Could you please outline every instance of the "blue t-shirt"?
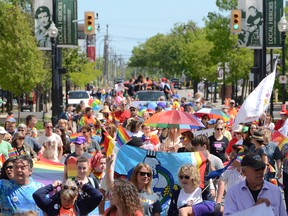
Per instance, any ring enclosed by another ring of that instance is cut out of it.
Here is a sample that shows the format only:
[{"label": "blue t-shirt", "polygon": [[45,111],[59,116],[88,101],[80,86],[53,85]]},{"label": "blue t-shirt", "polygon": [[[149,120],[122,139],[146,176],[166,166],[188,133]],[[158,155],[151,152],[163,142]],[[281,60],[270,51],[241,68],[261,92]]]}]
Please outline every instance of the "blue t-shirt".
[{"label": "blue t-shirt", "polygon": [[30,179],[30,183],[27,185],[21,185],[17,184],[14,180],[0,180],[0,214],[5,215],[12,215],[13,213],[24,212],[32,210],[36,212],[38,216],[39,215],[42,216],[44,215],[42,211],[36,204],[32,196],[33,193],[38,189],[44,186],[43,184],[39,182],[35,182],[31,177]]}]

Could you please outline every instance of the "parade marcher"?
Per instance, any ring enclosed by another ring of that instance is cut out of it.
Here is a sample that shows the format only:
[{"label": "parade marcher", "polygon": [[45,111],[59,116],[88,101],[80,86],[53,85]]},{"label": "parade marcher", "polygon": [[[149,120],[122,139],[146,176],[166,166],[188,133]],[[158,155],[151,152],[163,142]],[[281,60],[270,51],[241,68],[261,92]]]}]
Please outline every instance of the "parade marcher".
[{"label": "parade marcher", "polygon": [[93,114],[93,110],[92,107],[87,107],[86,106],[84,115],[80,118],[78,126],[78,130],[82,130],[81,129],[84,125],[88,125],[90,124],[94,125],[96,121],[96,120]]},{"label": "parade marcher", "polygon": [[259,155],[253,154],[249,154],[245,155],[241,163],[242,171],[243,174],[246,178],[246,180],[232,186],[227,191],[225,200],[224,205],[224,215],[232,215],[232,214],[252,207],[259,204],[264,203],[268,206],[271,205],[274,215],[281,216],[287,216],[281,192],[278,187],[264,180],[264,171],[267,165],[264,163]]},{"label": "parade marcher", "polygon": [[272,121],[272,117],[269,113],[268,115],[267,113],[265,122],[264,127],[269,129],[269,130],[273,131],[275,127],[275,125]]},{"label": "parade marcher", "polygon": [[118,179],[114,182],[110,190],[108,195],[110,199],[110,201],[111,207],[110,207],[105,211],[104,216],[112,216],[123,215],[140,216],[144,216],[143,211],[143,209],[139,196],[138,196],[136,187],[131,183],[127,181]]},{"label": "parade marcher", "polygon": [[36,128],[37,120],[36,116],[34,115],[28,115],[26,118],[27,133],[28,131],[30,135],[30,136],[34,138],[36,138],[38,136],[38,132]]},{"label": "parade marcher", "polygon": [[89,159],[93,156],[92,155],[86,152],[86,139],[82,136],[78,136],[74,142],[75,148],[75,152],[72,153],[67,156],[64,162],[64,174],[63,179],[66,180],[69,178],[71,178],[75,177],[76,173],[75,164],[76,166],[77,157],[84,156]]},{"label": "parade marcher", "polygon": [[230,105],[228,109],[228,111],[230,118],[236,119],[235,118],[238,113],[238,111],[236,107],[235,106],[235,100],[231,99],[233,100],[230,100]]},{"label": "parade marcher", "polygon": [[[59,180],[54,181],[53,183],[41,188],[34,192],[33,197],[38,206],[49,216],[60,215],[65,215],[78,216],[87,215],[96,208],[102,199],[102,194],[96,189],[90,185],[86,183],[78,182],[78,186],[74,180],[68,179],[63,183]],[[59,187],[61,187],[60,191],[50,198],[46,196]],[[88,195],[84,197],[79,195],[80,192],[86,193]]]},{"label": "parade marcher", "polygon": [[126,109],[126,104],[127,104],[126,100],[122,100],[119,105],[120,109],[114,112],[113,115],[114,123],[119,124],[117,123],[123,124],[125,120],[129,119],[131,115],[130,111]]},{"label": "parade marcher", "polygon": [[0,126],[0,154],[3,154],[6,159],[8,158],[8,151],[12,149],[12,147],[10,143],[4,140],[3,140],[6,133],[7,133],[5,129],[3,129],[5,128]]},{"label": "parade marcher", "polygon": [[29,145],[24,142],[24,135],[20,132],[16,132],[13,137],[11,145],[14,148],[17,155],[26,155],[30,157],[33,161],[37,161],[37,155],[34,151]]},{"label": "parade marcher", "polygon": [[197,167],[192,165],[184,165],[180,167],[178,174],[179,181],[182,187],[178,189],[173,191],[172,197],[170,203],[170,204],[167,216],[171,216],[178,215],[178,211],[181,207],[192,206],[202,202],[202,191],[200,187],[199,188],[200,182],[200,175]]},{"label": "parade marcher", "polygon": [[[227,191],[231,186],[244,180],[245,180],[244,176],[242,176],[241,171],[241,158],[243,156],[248,152],[247,148],[246,146],[234,144],[232,147],[232,150],[230,154],[230,159],[234,159],[236,157],[236,159],[232,162],[230,166],[220,177],[218,181],[218,188],[217,192],[216,201],[218,203],[222,203],[222,199],[224,194],[224,190]],[[237,154],[242,150],[241,157],[239,157],[237,157]]]},{"label": "parade marcher", "polygon": [[226,158],[230,159],[230,154],[232,151],[232,146],[237,143],[238,144],[243,144],[243,139],[242,135],[243,125],[237,125],[237,126],[234,130],[234,137],[230,140],[226,149],[225,154]]},{"label": "parade marcher", "polygon": [[177,152],[179,147],[180,149],[182,146],[181,139],[180,141],[181,134],[179,129],[175,128],[169,128],[168,131],[168,135],[167,137],[160,146],[160,151],[169,152]]},{"label": "parade marcher", "polygon": [[280,110],[280,118],[282,119],[278,120],[277,121],[275,124],[274,130],[279,130],[284,124],[284,123],[286,120],[288,116],[288,112],[286,110],[282,110],[281,112]]},{"label": "parade marcher", "polygon": [[191,141],[193,140],[194,136],[194,134],[189,130],[187,131],[185,131],[181,133],[182,139],[183,139],[182,144],[183,147],[179,148],[177,152],[191,152],[192,150],[192,146]]},{"label": "parade marcher", "polygon": [[255,131],[251,137],[252,141],[253,144],[249,150],[249,152],[254,153],[260,156],[265,164],[267,164],[269,163],[267,154],[266,149],[264,145],[264,141],[263,134],[261,131]]},{"label": "parade marcher", "polygon": [[7,120],[7,127],[6,125],[7,129],[7,132],[13,136],[11,137],[13,137],[17,130],[16,127],[16,119],[14,118],[10,118],[8,119]]},{"label": "parade marcher", "polygon": [[0,180],[0,201],[1,199],[0,206],[0,212],[4,215],[11,215],[14,213],[19,213],[31,210],[35,211],[38,215],[42,216],[43,212],[40,209],[36,204],[32,196],[35,191],[43,186],[43,183],[35,182],[30,176],[32,175],[33,163],[32,159],[26,155],[21,155],[15,157],[13,161],[13,171],[14,175],[13,180],[3,180],[5,179]]},{"label": "parade marcher", "polygon": [[1,172],[0,179],[3,179],[12,180],[14,176],[13,167],[13,162],[14,158],[8,158],[3,164],[3,166],[1,168]]},{"label": "parade marcher", "polygon": [[39,137],[38,142],[42,145],[43,157],[49,160],[55,161],[57,162],[61,160],[63,153],[63,143],[61,137],[57,134],[53,132],[53,126],[51,121],[45,121],[43,125],[44,127],[45,133],[41,136]]},{"label": "parade marcher", "polygon": [[91,168],[91,172],[90,177],[92,177],[96,182],[98,186],[99,190],[102,194],[103,198],[98,207],[99,208],[99,212],[100,214],[104,214],[104,210],[106,197],[106,189],[105,185],[106,185],[105,179],[106,171],[106,156],[100,152],[99,151],[95,151],[97,152],[94,152],[90,163]]},{"label": "parade marcher", "polygon": [[88,153],[92,153],[96,151],[97,149],[97,151],[101,151],[101,148],[98,142],[94,139],[93,140],[92,134],[92,130],[90,126],[88,125],[84,125],[81,129],[81,134],[82,132],[83,136],[86,140],[86,149]]},{"label": "parade marcher", "polygon": [[209,137],[210,145],[210,153],[218,157],[223,161],[221,162],[224,162],[228,159],[225,157],[225,152],[228,145],[228,141],[227,137],[224,136],[222,132],[223,132],[224,128],[222,124],[217,124],[214,129],[214,133],[213,135]]},{"label": "parade marcher", "polygon": [[60,136],[63,144],[63,154],[70,154],[71,152],[70,139],[68,135],[66,135],[66,133],[65,129],[61,126],[58,126],[58,125],[54,128],[54,132]]},{"label": "parade marcher", "polygon": [[34,138],[28,134],[27,127],[25,124],[19,124],[17,128],[17,131],[22,133],[25,136],[24,143],[28,145],[38,154],[38,153],[41,149],[41,146],[39,142]]}]

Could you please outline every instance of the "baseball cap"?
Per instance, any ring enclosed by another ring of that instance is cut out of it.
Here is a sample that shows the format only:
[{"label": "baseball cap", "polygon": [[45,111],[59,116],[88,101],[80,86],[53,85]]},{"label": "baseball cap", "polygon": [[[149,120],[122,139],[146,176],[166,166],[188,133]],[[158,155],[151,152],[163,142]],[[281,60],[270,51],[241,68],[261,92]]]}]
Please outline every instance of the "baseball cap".
[{"label": "baseball cap", "polygon": [[235,100],[231,99],[233,100],[230,100],[230,105],[231,103],[235,104]]},{"label": "baseball cap", "polygon": [[263,161],[259,155],[252,153],[248,153],[250,154],[245,155],[241,163],[241,166],[249,166],[255,169],[257,169],[264,168],[266,165]]},{"label": "baseball cap", "polygon": [[244,133],[248,132],[249,128],[248,126],[244,126],[242,130],[243,134]]},{"label": "baseball cap", "polygon": [[235,128],[234,132],[239,132],[237,133],[241,132],[239,133],[243,132],[243,125],[237,125],[236,130]]},{"label": "baseball cap", "polygon": [[85,137],[81,136],[79,136],[75,139],[74,143],[80,145],[84,143],[86,143],[86,141]]},{"label": "baseball cap", "polygon": [[13,118],[9,118],[5,121],[12,123],[16,123],[16,119],[12,117]]},{"label": "baseball cap", "polygon": [[0,134],[6,134],[7,133],[5,129],[3,128],[5,127],[0,127]]},{"label": "baseball cap", "polygon": [[28,127],[24,124],[23,123],[19,124],[17,128],[26,128]]}]

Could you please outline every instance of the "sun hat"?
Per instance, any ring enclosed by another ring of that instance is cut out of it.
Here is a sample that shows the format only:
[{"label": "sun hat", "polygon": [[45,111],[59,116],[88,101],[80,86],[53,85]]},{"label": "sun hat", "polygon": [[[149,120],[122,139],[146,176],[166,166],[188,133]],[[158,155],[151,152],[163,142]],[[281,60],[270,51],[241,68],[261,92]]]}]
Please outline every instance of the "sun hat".
[{"label": "sun hat", "polygon": [[3,128],[5,127],[0,127],[0,134],[6,134],[8,132]]},{"label": "sun hat", "polygon": [[106,105],[104,105],[102,110],[100,111],[103,113],[110,113],[111,112],[108,106]]},{"label": "sun hat", "polygon": [[259,142],[264,142],[263,135],[263,133],[259,131],[255,131],[253,134],[253,135],[250,136],[250,138],[255,140]]},{"label": "sun hat", "polygon": [[243,130],[243,125],[237,125],[236,129],[233,131],[236,132],[241,133]]}]

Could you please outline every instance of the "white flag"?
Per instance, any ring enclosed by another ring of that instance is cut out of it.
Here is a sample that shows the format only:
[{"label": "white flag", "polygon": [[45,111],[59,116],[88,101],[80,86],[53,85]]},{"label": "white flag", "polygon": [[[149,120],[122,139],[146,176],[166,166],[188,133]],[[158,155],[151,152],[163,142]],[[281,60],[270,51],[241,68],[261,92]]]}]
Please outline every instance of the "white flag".
[{"label": "white flag", "polygon": [[267,109],[269,104],[274,84],[276,71],[276,66],[274,70],[274,71],[263,79],[257,87],[250,94],[246,99],[242,105],[237,115],[236,116],[235,121],[233,126],[234,130],[240,122],[241,123],[251,122],[258,119]]}]

